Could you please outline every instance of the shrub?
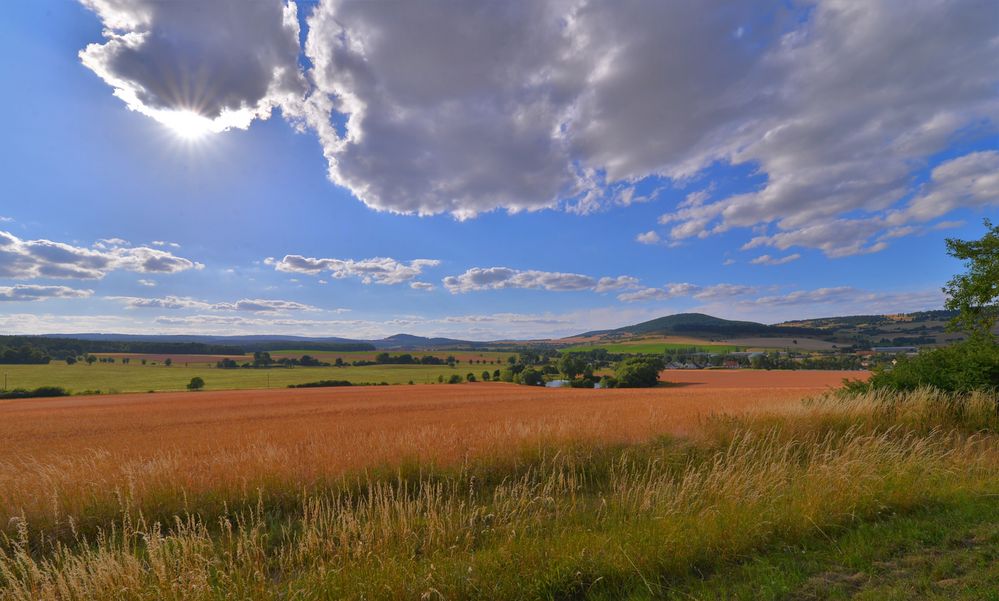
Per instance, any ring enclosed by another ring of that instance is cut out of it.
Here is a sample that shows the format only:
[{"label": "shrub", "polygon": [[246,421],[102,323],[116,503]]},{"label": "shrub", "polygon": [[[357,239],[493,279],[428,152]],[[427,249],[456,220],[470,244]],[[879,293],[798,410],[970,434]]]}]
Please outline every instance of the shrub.
[{"label": "shrub", "polygon": [[44,386],[31,390],[19,388],[4,392],[0,392],[0,399],[10,399],[31,398],[67,396],[71,393],[62,387],[50,386]]},{"label": "shrub", "polygon": [[191,380],[187,385],[187,389],[191,391],[196,391],[200,390],[205,386],[205,382],[201,377],[195,376]]},{"label": "shrub", "polygon": [[456,374],[452,374],[448,380],[449,385],[450,384],[459,384],[462,382],[462,378],[460,375]]},{"label": "shrub", "polygon": [[659,372],[664,368],[661,357],[637,357],[622,361],[617,367],[615,380],[617,387],[624,388],[654,387],[658,385],[659,379]]},{"label": "shrub", "polygon": [[950,392],[966,392],[999,388],[999,345],[985,340],[974,339],[936,349],[924,351],[914,357],[900,357],[894,366],[878,367],[867,383],[849,383],[847,388],[856,391],[879,389],[889,389],[903,391],[912,391],[920,388],[931,387]]},{"label": "shrub", "polygon": [[303,388],[326,387],[331,387],[350,386],[354,385],[349,381],[343,380],[322,380],[314,382],[288,385],[289,388]]},{"label": "shrub", "polygon": [[527,368],[514,376],[514,381],[521,384],[532,386],[540,385],[544,383],[543,374],[539,371],[532,368]]}]

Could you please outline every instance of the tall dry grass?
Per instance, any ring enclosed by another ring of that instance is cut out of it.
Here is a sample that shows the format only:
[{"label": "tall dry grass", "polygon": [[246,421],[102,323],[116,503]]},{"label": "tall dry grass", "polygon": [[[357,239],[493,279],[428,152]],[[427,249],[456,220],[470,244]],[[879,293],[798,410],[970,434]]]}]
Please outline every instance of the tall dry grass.
[{"label": "tall dry grass", "polygon": [[140,502],[123,490],[114,513],[86,532],[69,516],[35,523],[28,515],[14,518],[0,547],[0,599],[429,599],[570,598],[623,596],[626,591],[659,594],[693,570],[708,570],[776,543],[791,544],[806,537],[827,536],[855,521],[967,496],[999,493],[999,424],[993,395],[957,396],[923,391],[909,394],[819,397],[783,413],[710,418],[690,438],[616,445],[564,440],[548,446],[514,449],[452,468],[424,471],[416,464],[392,473],[359,473],[305,489],[284,482],[283,497],[247,489],[236,506],[206,509],[193,503],[170,519],[150,518],[148,496]]}]

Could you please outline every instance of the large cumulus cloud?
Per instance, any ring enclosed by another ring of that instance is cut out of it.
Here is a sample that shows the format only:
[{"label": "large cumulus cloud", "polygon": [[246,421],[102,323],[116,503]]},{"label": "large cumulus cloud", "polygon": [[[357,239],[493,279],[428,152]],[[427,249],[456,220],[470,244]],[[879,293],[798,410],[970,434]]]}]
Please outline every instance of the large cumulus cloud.
[{"label": "large cumulus cloud", "polygon": [[[414,214],[450,213],[464,219],[495,208],[516,211],[556,207],[583,213],[651,198],[654,194],[637,195],[635,184],[651,176],[693,193],[660,218],[661,228],[642,233],[640,241],[673,243],[739,228],[757,228],[755,246],[819,248],[832,257],[878,251],[910,225],[961,207],[995,205],[995,197],[975,192],[945,199],[920,187],[918,174],[963,134],[994,134],[999,115],[999,33],[991,0],[817,0],[813,2],[681,2],[577,0],[487,2],[322,0],[309,14],[305,47],[298,48],[294,5],[277,1],[204,3],[87,0],[109,27],[105,44],[88,47],[83,58],[137,111],[175,109],[181,104],[175,91],[207,87],[204,115],[212,120],[239,113],[243,125],[279,104],[294,124],[318,133],[332,180],[375,209]],[[714,164],[747,166],[760,184],[739,195],[725,194],[698,179]],[[986,156],[933,176],[944,183],[990,165]],[[300,50],[309,66],[304,75],[297,68]]]},{"label": "large cumulus cloud", "polygon": [[80,54],[82,62],[115,89],[115,94],[131,108],[167,124],[196,115],[204,128],[219,132],[232,127],[245,128],[256,118],[268,118],[273,107],[293,101],[305,92],[306,84],[298,65],[300,49],[296,4],[279,0],[212,0],[207,2],[191,0],[82,0],[83,4],[95,12],[104,24],[104,43],[89,44]]}]

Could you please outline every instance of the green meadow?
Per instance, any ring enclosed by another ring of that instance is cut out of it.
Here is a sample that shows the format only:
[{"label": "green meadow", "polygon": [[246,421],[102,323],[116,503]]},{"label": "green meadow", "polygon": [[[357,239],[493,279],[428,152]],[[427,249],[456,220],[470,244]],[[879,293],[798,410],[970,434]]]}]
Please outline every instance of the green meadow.
[{"label": "green meadow", "polygon": [[175,364],[169,367],[164,365],[114,364],[82,364],[68,365],[54,362],[47,365],[0,365],[0,382],[6,382],[5,389],[24,388],[31,389],[43,386],[59,386],[76,393],[99,390],[104,393],[114,392],[183,391],[194,376],[202,377],[208,390],[278,388],[322,380],[348,380],[356,384],[375,384],[436,383],[439,376],[449,377],[454,374],[474,373],[478,379],[484,370],[493,371],[500,365],[470,365],[462,363],[453,368],[446,366],[400,365],[382,365],[358,367],[302,367],[259,369],[220,369],[201,364],[189,367]]},{"label": "green meadow", "polygon": [[614,354],[653,354],[662,353],[668,350],[689,349],[693,347],[699,351],[720,353],[733,352],[741,348],[733,345],[719,344],[701,344],[654,342],[640,342],[630,343],[622,343],[587,345],[580,345],[567,348],[562,350],[566,352],[585,352],[598,349],[602,349]]}]

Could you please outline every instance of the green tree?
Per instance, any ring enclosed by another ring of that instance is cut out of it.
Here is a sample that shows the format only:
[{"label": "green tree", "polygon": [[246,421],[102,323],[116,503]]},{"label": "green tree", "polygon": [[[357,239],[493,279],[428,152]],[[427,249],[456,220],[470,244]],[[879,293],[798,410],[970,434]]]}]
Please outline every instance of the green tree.
[{"label": "green tree", "polygon": [[646,356],[629,359],[621,362],[617,367],[615,380],[617,387],[626,388],[656,387],[659,381],[659,373],[663,368],[663,363],[661,357],[650,357]]},{"label": "green tree", "polygon": [[558,367],[560,372],[565,375],[571,380],[584,371],[586,364],[579,356],[573,353],[564,353],[560,360]]},{"label": "green tree", "polygon": [[482,372],[481,376],[483,381],[490,381],[491,377],[491,373],[487,370]]},{"label": "green tree", "polygon": [[191,380],[187,385],[187,389],[191,391],[196,391],[200,390],[205,386],[205,382],[201,377],[195,376]]},{"label": "green tree", "polygon": [[474,373],[468,373],[466,376],[466,380],[469,382],[476,382],[476,377]]},{"label": "green tree", "polygon": [[77,362],[76,358],[72,356],[68,356],[65,360],[67,364],[68,365],[72,365],[76,363]]},{"label": "green tree", "polygon": [[97,357],[88,354],[85,359],[86,363],[89,365],[91,365],[97,361]]},{"label": "green tree", "polygon": [[170,367],[172,364],[172,359],[170,358],[166,358],[163,363],[164,363],[165,366]]},{"label": "green tree", "polygon": [[984,224],[987,231],[980,240],[963,240],[952,238],[946,241],[948,254],[965,262],[967,271],[952,278],[942,290],[949,296],[945,306],[949,309],[959,311],[959,315],[952,322],[953,327],[962,329],[972,337],[993,340],[993,332],[999,312],[999,226],[995,226],[986,218]]}]

